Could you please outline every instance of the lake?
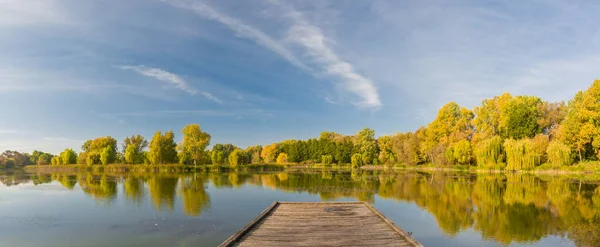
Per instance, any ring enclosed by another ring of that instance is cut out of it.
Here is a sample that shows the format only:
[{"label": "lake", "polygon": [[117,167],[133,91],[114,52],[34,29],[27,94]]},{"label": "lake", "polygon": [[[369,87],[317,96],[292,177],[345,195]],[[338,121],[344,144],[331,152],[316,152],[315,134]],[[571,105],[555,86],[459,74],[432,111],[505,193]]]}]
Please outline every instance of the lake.
[{"label": "lake", "polygon": [[274,201],[367,201],[426,246],[597,246],[600,242],[600,187],[597,180],[565,176],[518,174],[481,174],[402,171],[388,171],[306,169],[279,171],[172,173],[50,172],[0,171],[0,247],[22,246],[146,246],[216,246],[249,222]]}]

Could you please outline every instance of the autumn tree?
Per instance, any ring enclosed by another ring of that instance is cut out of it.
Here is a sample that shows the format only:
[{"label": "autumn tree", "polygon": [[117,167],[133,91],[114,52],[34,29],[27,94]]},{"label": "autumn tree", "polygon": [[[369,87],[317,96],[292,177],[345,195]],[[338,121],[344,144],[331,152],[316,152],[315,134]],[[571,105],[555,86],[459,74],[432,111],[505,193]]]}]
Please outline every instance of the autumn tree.
[{"label": "autumn tree", "polygon": [[418,164],[422,162],[421,158],[420,145],[419,133],[425,131],[421,128],[415,133],[410,132],[394,134],[391,138],[393,155],[400,164],[413,166]]},{"label": "autumn tree", "polygon": [[391,136],[382,136],[377,139],[377,143],[379,152],[378,158],[381,163],[386,164],[393,164],[396,160],[396,158],[393,151],[394,148],[392,138]]},{"label": "autumn tree", "polygon": [[265,163],[271,163],[275,161],[278,156],[276,155],[278,155],[280,151],[279,150],[278,144],[273,144],[264,146],[261,152],[261,156]]},{"label": "autumn tree", "polygon": [[505,93],[500,96],[497,96],[493,98],[483,100],[480,106],[476,106],[474,109],[474,113],[476,117],[473,119],[473,123],[476,130],[477,130],[474,136],[475,141],[487,139],[499,134],[500,130],[501,109],[505,104],[505,103],[513,98],[509,93]]},{"label": "autumn tree", "polygon": [[473,112],[453,102],[451,102],[441,107],[435,120],[429,124],[425,130],[425,135],[424,142],[421,143],[421,149],[430,161],[437,165],[443,165],[447,163],[447,160],[445,156],[445,150],[451,145],[461,140],[471,140],[473,133],[472,121],[474,117]]},{"label": "autumn tree", "polygon": [[202,131],[199,124],[190,124],[185,126],[182,130],[183,138],[183,142],[178,146],[180,163],[183,164],[187,163],[191,161],[195,165],[202,162],[205,155],[205,151],[206,147],[210,144],[211,136],[205,132]]},{"label": "autumn tree", "polygon": [[584,91],[578,92],[573,99],[569,101],[567,114],[558,131],[561,141],[577,152],[580,161],[591,158],[595,155],[600,157],[600,128],[598,124],[600,121],[600,80],[596,80],[591,87]]},{"label": "autumn tree", "polygon": [[148,158],[152,164],[162,164],[177,163],[177,154],[176,147],[177,145],[174,140],[174,135],[172,131],[167,131],[164,135],[159,131],[155,133],[149,145]]},{"label": "autumn tree", "polygon": [[471,143],[467,140],[462,140],[453,144],[447,149],[445,154],[447,159],[451,162],[456,164],[465,165],[470,165],[472,160],[473,154]]},{"label": "autumn tree", "polygon": [[283,164],[288,163],[288,155],[285,153],[280,153],[277,157],[276,161],[278,165],[279,164]]},{"label": "autumn tree", "polygon": [[488,168],[499,169],[504,166],[503,162],[504,158],[503,139],[499,136],[493,136],[493,137],[483,140],[476,144],[474,148],[474,152],[476,159],[477,165],[483,167]]},{"label": "autumn tree", "polygon": [[[104,137],[99,137],[93,140],[87,140],[82,146],[82,151],[79,155],[85,157],[85,161],[87,165],[97,164],[101,164],[101,159],[102,153],[105,153],[105,158],[106,164],[110,164],[115,162],[117,158],[116,154],[117,152],[117,140],[109,136]],[[83,159],[78,159],[78,163],[82,163]]]},{"label": "autumn tree", "polygon": [[552,102],[550,103],[545,101],[538,105],[538,111],[541,115],[538,121],[539,127],[544,134],[548,135],[550,139],[553,139],[557,134],[560,124],[566,116],[567,112],[567,106],[564,101],[556,102]]},{"label": "autumn tree", "polygon": [[547,148],[547,155],[549,163],[553,165],[555,167],[565,166],[570,165],[572,161],[571,156],[571,149],[566,145],[557,140],[550,142]]}]

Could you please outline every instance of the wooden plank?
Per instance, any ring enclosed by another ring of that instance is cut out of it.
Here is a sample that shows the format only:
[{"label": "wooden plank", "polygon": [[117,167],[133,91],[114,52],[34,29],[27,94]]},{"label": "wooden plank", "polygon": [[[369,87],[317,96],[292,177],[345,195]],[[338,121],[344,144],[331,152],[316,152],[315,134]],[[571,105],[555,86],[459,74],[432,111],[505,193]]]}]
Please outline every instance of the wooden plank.
[{"label": "wooden plank", "polygon": [[220,247],[233,246],[385,246],[415,246],[422,247],[422,245],[388,219],[372,206],[364,202],[274,202],[255,219],[220,245]]},{"label": "wooden plank", "polygon": [[222,243],[219,247],[225,247],[232,246],[235,242],[249,231],[253,228],[252,227],[258,223],[270,212],[278,205],[278,201],[275,201],[255,218],[254,220],[249,223],[244,227]]},{"label": "wooden plank", "polygon": [[375,213],[377,215],[383,219],[391,228],[400,234],[409,242],[413,244],[413,246],[418,247],[423,247],[423,245],[421,244],[415,239],[410,235],[400,228],[394,223],[376,209],[369,204],[365,202],[365,206]]}]

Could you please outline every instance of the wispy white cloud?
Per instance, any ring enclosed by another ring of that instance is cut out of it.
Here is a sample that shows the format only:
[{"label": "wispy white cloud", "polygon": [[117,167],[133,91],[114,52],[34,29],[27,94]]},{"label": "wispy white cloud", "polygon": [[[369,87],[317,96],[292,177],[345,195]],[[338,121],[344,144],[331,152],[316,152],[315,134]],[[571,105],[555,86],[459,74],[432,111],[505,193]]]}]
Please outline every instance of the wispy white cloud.
[{"label": "wispy white cloud", "polygon": [[[325,36],[320,28],[309,23],[300,12],[295,11],[291,6],[276,2],[284,11],[284,16],[293,20],[293,25],[288,29],[287,41],[305,48],[306,54],[312,62],[318,67],[315,71],[331,76],[342,82],[342,88],[356,95],[361,99],[354,104],[361,106],[372,108],[377,108],[381,106],[381,102],[376,88],[372,80],[356,72],[352,64],[344,60],[327,45]],[[281,42],[277,41],[266,33],[239,20],[217,11],[209,5],[199,2],[192,3],[173,0],[162,0],[178,7],[188,9],[205,18],[219,22],[235,32],[238,36],[247,38],[268,49],[278,54],[292,64],[308,71],[314,74],[315,70],[304,63],[285,45]]]},{"label": "wispy white cloud", "polygon": [[341,58],[328,44],[327,39],[323,33],[322,29],[317,26],[310,23],[301,12],[296,11],[292,6],[276,0],[270,2],[280,7],[284,16],[293,22],[292,26],[289,28],[287,38],[291,42],[300,45],[305,48],[306,55],[321,67],[322,71],[326,74],[337,77],[343,84],[344,89],[362,98],[355,104],[366,107],[377,108],[381,106],[381,100],[372,80],[356,72],[353,65]]},{"label": "wispy white cloud", "polygon": [[147,67],[143,65],[132,66],[128,65],[124,65],[117,67],[123,70],[129,70],[134,71],[140,74],[145,76],[154,78],[161,81],[169,83],[173,85],[177,88],[182,90],[192,95],[196,94],[198,92],[190,86],[189,86],[187,82],[179,76],[162,69],[157,68]]},{"label": "wispy white cloud", "polygon": [[[150,77],[165,82],[169,83],[175,86],[175,87],[188,93],[191,95],[195,95],[199,92],[188,84],[182,77],[178,75],[159,68],[155,68],[149,67],[142,65],[133,66],[129,65],[117,66],[123,70],[129,70],[134,71],[144,76]],[[219,104],[223,104],[222,100],[210,93],[205,91],[199,93],[206,98],[210,100]]]},{"label": "wispy white cloud", "polygon": [[206,98],[215,102],[219,104],[223,104],[223,101],[216,97],[210,93],[206,92],[202,92],[201,94],[206,97]]},{"label": "wispy white cloud", "polygon": [[191,10],[200,16],[205,18],[219,22],[235,32],[238,36],[250,39],[262,46],[276,53],[297,67],[310,71],[311,69],[302,63],[295,55],[279,42],[274,39],[270,36],[262,31],[256,28],[246,24],[239,20],[217,11],[208,5],[197,1],[192,3],[175,0],[161,0],[177,7]]},{"label": "wispy white cloud", "polygon": [[26,132],[14,129],[8,129],[0,128],[0,134],[24,134],[28,132]]},{"label": "wispy white cloud", "polygon": [[44,140],[58,142],[84,142],[80,140],[76,140],[65,137],[43,137]]},{"label": "wispy white cloud", "polygon": [[14,26],[35,25],[58,24],[68,24],[70,23],[67,11],[60,8],[61,4],[55,0],[29,0],[25,1],[21,0],[0,0],[0,26]]}]

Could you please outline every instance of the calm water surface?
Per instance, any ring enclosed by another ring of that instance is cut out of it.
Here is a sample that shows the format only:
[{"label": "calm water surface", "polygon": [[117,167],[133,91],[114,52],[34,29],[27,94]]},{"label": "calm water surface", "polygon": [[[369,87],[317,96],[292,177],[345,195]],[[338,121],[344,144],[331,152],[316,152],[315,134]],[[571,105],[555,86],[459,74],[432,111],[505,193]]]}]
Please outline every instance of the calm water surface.
[{"label": "calm water surface", "polygon": [[597,182],[580,180],[566,177],[511,174],[480,175],[468,174],[409,172],[310,170],[296,171],[219,173],[215,172],[170,174],[105,173],[71,172],[43,173],[9,172],[0,170],[0,246],[62,246],[216,246],[247,223],[274,201],[365,201],[369,202],[426,246],[600,246],[600,188]]}]

